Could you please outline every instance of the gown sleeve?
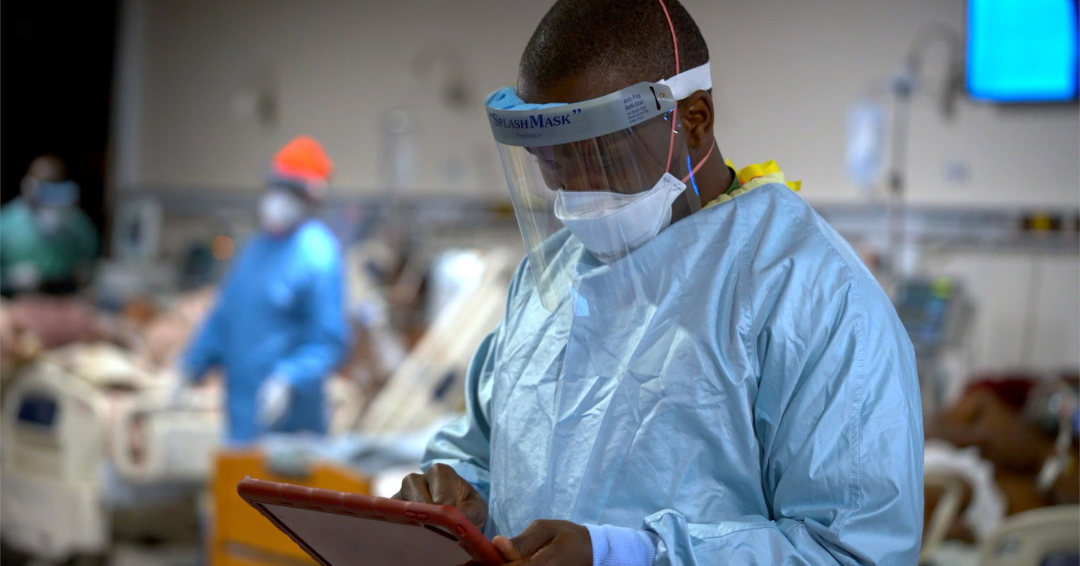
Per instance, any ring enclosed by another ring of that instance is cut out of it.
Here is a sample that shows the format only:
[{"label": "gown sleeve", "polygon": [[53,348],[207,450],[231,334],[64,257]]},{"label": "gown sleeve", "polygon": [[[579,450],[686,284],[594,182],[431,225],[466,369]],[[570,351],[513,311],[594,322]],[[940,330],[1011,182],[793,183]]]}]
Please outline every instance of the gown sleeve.
[{"label": "gown sleeve", "polygon": [[832,565],[915,564],[919,553],[923,516],[923,435],[913,348],[884,294],[865,304],[853,284],[846,291],[806,312],[790,308],[777,309],[757,339],[757,356],[762,368],[755,410],[755,428],[761,448],[761,462],[763,489],[772,515],[736,517],[712,524],[692,523],[675,510],[663,510],[644,518],[642,528],[657,538],[656,564]]}]

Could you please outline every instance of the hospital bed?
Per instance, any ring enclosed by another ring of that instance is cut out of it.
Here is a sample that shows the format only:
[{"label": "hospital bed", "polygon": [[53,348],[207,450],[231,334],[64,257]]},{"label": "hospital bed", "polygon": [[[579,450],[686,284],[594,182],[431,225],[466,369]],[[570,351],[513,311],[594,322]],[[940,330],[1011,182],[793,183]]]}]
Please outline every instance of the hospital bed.
[{"label": "hospital bed", "polygon": [[464,409],[464,379],[473,355],[485,336],[493,330],[504,315],[507,291],[520,257],[508,249],[493,249],[481,253],[482,272],[478,284],[467,291],[456,295],[440,312],[428,330],[371,403],[360,421],[358,430],[367,433],[387,433],[421,430],[447,413],[460,412]]},{"label": "hospital bed", "polygon": [[[50,353],[24,368],[5,392],[1,411],[3,442],[0,457],[0,531],[8,544],[41,560],[59,561],[76,556],[103,554],[111,544],[112,511],[118,504],[141,503],[130,496],[150,484],[179,484],[204,480],[221,434],[220,403],[211,402],[183,410],[166,410],[160,400],[160,385],[127,356],[109,345],[71,347]],[[161,494],[167,491],[149,488],[140,492]]]},{"label": "hospital bed", "polygon": [[1020,513],[1009,517],[991,537],[979,546],[979,566],[1026,566],[1043,564],[1047,557],[1056,554],[1080,554],[1080,505],[1059,505]]},{"label": "hospital bed", "polygon": [[962,510],[964,490],[964,479],[956,474],[936,472],[928,472],[923,480],[927,487],[937,487],[943,489],[943,494],[929,519],[924,535],[919,563],[924,564],[932,563],[932,560],[945,540],[951,528],[959,516]]},{"label": "hospital bed", "polygon": [[[141,368],[131,355],[107,345],[82,346],[51,352],[22,369],[5,391],[0,414],[2,441],[0,455],[0,532],[7,544],[40,560],[61,561],[72,557],[105,554],[111,546],[116,510],[158,506],[181,498],[192,498],[210,479],[224,428],[221,388],[215,385],[195,389],[181,408],[166,404],[164,380]],[[333,433],[353,428],[360,412],[355,385],[343,379],[331,379],[326,383]],[[158,534],[169,529],[145,525]]]},{"label": "hospital bed", "polygon": [[931,418],[960,393],[958,387],[962,386],[962,379],[948,370],[958,356],[962,357],[966,343],[968,330],[974,315],[974,307],[959,281],[942,277],[937,279],[914,278],[899,281],[893,291],[893,299],[899,316],[914,346],[921,393],[924,418]]},{"label": "hospital bed", "polygon": [[3,411],[2,471],[0,480],[0,530],[6,542],[18,550],[45,559],[60,560],[79,555],[99,553],[108,544],[109,522],[100,505],[102,499],[101,486],[97,476],[101,449],[105,436],[106,399],[88,382],[68,379],[61,368],[49,363],[39,363],[28,370],[32,377],[12,384],[5,396]]}]

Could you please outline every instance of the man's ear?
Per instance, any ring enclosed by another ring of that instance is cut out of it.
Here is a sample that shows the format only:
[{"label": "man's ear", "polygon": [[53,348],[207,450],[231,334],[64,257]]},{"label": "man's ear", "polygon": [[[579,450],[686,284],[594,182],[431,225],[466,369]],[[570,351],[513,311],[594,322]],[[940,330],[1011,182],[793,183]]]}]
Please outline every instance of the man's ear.
[{"label": "man's ear", "polygon": [[714,108],[711,96],[707,91],[697,90],[679,104],[680,121],[685,131],[687,142],[691,148],[697,149],[703,147],[711,139],[714,123]]}]

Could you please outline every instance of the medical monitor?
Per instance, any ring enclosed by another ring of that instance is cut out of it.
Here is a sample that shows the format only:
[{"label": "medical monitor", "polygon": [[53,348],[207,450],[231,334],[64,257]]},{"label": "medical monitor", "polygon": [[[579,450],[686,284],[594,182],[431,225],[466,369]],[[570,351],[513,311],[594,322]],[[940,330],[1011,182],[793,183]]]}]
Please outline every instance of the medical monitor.
[{"label": "medical monitor", "polygon": [[1060,102],[1076,100],[1078,95],[1078,33],[1077,0],[968,0],[967,89],[974,98],[986,101],[1010,103]]}]

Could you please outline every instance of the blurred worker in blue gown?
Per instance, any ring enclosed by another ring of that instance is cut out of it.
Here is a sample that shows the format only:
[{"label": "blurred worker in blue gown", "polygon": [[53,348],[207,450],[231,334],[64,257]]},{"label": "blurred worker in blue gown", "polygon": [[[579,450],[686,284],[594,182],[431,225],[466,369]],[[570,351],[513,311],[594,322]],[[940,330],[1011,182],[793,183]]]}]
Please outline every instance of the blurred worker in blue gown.
[{"label": "blurred worker in blue gown", "polygon": [[22,183],[20,197],[5,205],[0,213],[0,289],[6,297],[26,292],[39,292],[64,294],[74,292],[89,276],[93,261],[97,254],[98,238],[97,232],[88,216],[77,206],[80,194],[79,186],[68,178],[65,164],[55,155],[43,155],[32,162]]},{"label": "blurred worker in blue gown", "polygon": [[217,303],[182,359],[180,383],[185,386],[201,379],[211,368],[220,367],[225,374],[228,418],[228,440],[234,444],[250,443],[266,432],[304,432],[325,434],[329,422],[324,407],[324,381],[344,359],[348,341],[340,245],[324,223],[312,217],[315,208],[325,196],[333,166],[322,147],[311,137],[298,137],[283,148],[275,158],[259,210],[261,229],[249,239],[221,287]]}]

